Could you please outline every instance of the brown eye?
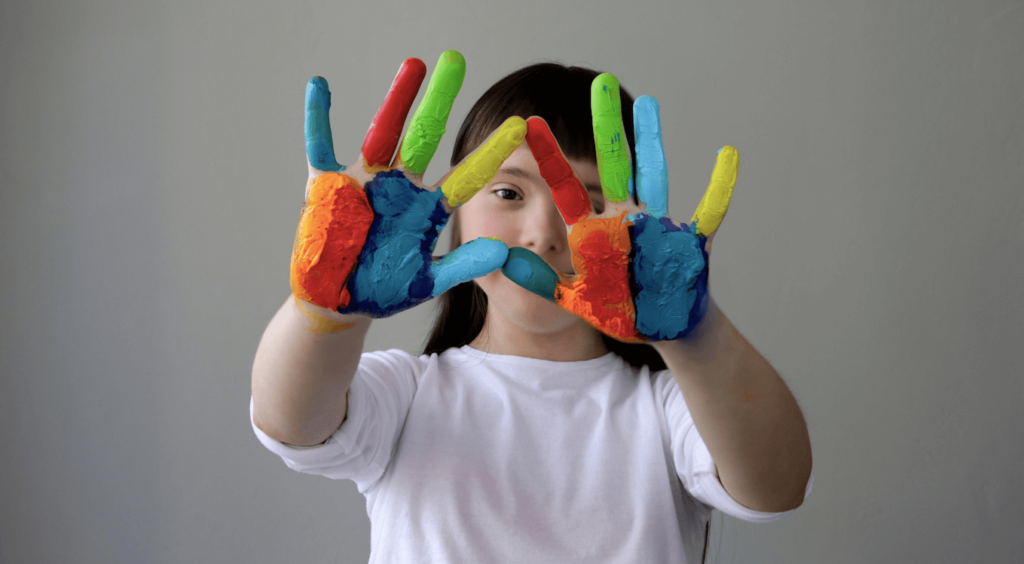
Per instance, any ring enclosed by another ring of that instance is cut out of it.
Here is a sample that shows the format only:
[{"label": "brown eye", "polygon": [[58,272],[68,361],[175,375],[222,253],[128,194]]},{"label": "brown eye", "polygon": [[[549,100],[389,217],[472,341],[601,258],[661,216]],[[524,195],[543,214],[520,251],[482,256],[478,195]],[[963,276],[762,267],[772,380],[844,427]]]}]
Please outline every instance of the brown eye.
[{"label": "brown eye", "polygon": [[507,200],[513,200],[520,199],[519,194],[513,190],[504,188],[501,188],[494,191],[501,198]]}]

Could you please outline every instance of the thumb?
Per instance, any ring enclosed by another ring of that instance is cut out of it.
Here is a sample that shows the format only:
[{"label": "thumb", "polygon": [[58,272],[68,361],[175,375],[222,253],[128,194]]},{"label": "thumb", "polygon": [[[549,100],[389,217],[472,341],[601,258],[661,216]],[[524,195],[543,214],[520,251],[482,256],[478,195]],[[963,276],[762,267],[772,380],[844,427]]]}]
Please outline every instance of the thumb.
[{"label": "thumb", "polygon": [[430,269],[434,284],[432,296],[436,297],[458,284],[486,275],[502,267],[508,256],[509,250],[506,244],[498,239],[486,238],[481,237],[464,244],[432,263]]},{"label": "thumb", "polygon": [[551,301],[555,301],[555,293],[560,281],[558,274],[542,259],[530,250],[519,247],[509,249],[507,260],[502,268],[502,273],[509,279],[521,287]]}]

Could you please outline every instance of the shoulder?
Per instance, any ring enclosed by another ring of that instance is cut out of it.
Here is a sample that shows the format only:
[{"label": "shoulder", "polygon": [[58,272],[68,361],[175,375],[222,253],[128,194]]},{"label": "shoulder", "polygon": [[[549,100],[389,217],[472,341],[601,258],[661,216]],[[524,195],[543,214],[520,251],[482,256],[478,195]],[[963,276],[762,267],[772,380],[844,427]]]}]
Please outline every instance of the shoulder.
[{"label": "shoulder", "polygon": [[[688,412],[688,406],[675,378],[671,371],[665,369],[656,371],[649,373],[652,389],[659,403],[669,412]],[[646,373],[646,366],[644,370]]]},{"label": "shoulder", "polygon": [[389,374],[394,375],[408,375],[418,378],[428,367],[432,362],[436,363],[438,355],[415,355],[401,349],[389,349],[361,353],[359,365],[359,370],[371,373],[378,376]]}]

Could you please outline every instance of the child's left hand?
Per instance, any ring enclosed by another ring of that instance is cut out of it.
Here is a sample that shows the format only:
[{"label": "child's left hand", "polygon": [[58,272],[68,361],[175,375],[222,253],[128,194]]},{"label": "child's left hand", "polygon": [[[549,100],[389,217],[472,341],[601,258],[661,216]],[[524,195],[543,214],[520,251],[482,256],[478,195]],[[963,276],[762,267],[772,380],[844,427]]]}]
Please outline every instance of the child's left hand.
[{"label": "child's left hand", "polygon": [[[712,240],[728,208],[738,169],[738,153],[731,145],[720,149],[710,183],[689,225],[674,223],[664,215],[667,209],[668,184],[657,101],[648,95],[638,98],[634,105],[634,124],[638,169],[634,175],[622,124],[618,80],[611,74],[601,74],[592,83],[592,110],[601,184],[608,206],[602,214],[594,214],[585,186],[573,172],[543,119],[535,117],[529,119],[526,139],[565,223],[569,226],[569,243],[575,275],[558,273],[531,251],[519,247],[511,248],[502,272],[512,281],[578,315],[605,334],[621,341],[638,342],[680,339],[689,334],[703,320],[708,304],[708,258]],[[639,204],[633,204],[634,186]]]}]

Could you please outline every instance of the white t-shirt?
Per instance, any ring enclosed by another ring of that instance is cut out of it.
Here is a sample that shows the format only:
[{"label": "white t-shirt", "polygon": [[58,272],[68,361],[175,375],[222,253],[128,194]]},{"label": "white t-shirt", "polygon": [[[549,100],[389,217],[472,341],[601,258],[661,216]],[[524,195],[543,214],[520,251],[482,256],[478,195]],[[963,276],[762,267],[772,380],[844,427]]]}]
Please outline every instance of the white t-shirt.
[{"label": "white t-shirt", "polygon": [[699,562],[711,508],[749,522],[769,522],[788,514],[756,512],[737,503],[720,484],[714,463],[671,372],[634,369],[614,353],[587,361],[559,362],[485,353],[466,346],[419,358],[397,349],[363,354],[350,391],[347,419],[325,444],[307,448],[288,446],[269,437],[253,424],[258,439],[295,471],[354,481],[365,498],[371,525],[371,563],[462,562],[570,563],[575,562]]}]

